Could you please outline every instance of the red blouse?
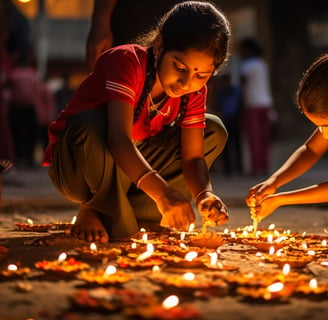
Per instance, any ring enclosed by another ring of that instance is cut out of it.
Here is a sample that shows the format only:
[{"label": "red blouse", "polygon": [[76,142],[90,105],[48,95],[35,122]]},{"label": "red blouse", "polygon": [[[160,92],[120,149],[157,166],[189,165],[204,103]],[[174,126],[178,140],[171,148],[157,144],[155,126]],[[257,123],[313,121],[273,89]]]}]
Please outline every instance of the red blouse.
[{"label": "red blouse", "polygon": [[[51,163],[54,150],[59,138],[60,133],[65,126],[68,118],[80,112],[91,109],[98,108],[107,108],[108,101],[113,100],[119,100],[127,103],[136,109],[146,78],[147,48],[132,44],[114,47],[104,52],[98,59],[93,72],[88,75],[82,82],[67,106],[60,114],[56,120],[50,123],[49,128],[49,145],[46,150],[43,162],[43,166],[47,166]],[[180,98],[173,98],[169,97],[161,110],[163,114],[158,114],[151,119],[149,125],[146,125],[149,117],[148,109],[149,103],[148,98],[139,117],[133,125],[132,132],[132,139],[140,141],[150,136],[154,136],[161,131],[164,125],[168,125],[174,121],[179,113],[180,105]],[[189,100],[185,114],[180,126],[182,127],[205,128],[205,108],[207,89],[205,85],[202,89],[189,95]]]}]

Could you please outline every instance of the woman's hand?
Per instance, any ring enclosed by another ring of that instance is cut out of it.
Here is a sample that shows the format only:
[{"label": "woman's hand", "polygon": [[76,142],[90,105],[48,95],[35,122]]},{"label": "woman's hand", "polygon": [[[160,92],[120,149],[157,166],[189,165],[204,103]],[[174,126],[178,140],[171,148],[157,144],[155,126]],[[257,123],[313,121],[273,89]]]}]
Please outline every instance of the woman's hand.
[{"label": "woman's hand", "polygon": [[220,225],[227,223],[229,219],[228,211],[226,206],[219,197],[214,194],[210,192],[205,192],[197,201],[197,207],[200,214],[202,218],[203,225],[209,225],[213,226]]},{"label": "woman's hand", "polygon": [[168,192],[162,197],[156,201],[158,209],[162,213],[163,217],[161,223],[161,225],[186,231],[188,230],[191,223],[195,223],[196,218],[192,207],[189,201],[181,194],[177,191],[171,188],[169,188]]}]

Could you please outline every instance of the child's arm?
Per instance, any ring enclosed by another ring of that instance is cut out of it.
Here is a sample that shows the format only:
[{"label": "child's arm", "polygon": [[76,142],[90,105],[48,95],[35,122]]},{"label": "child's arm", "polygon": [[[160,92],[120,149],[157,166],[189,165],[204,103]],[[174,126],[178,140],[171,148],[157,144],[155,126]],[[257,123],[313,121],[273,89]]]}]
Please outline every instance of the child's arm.
[{"label": "child's arm", "polygon": [[328,148],[328,140],[323,138],[322,134],[317,130],[315,130],[308,140],[293,153],[284,164],[265,181],[251,188],[245,202],[249,205],[252,198],[255,197],[257,206],[261,204],[262,199],[269,195],[274,194],[277,189],[308,171],[313,165],[319,161]]},{"label": "child's arm", "polygon": [[150,166],[138,149],[133,143],[131,137],[133,118],[133,108],[126,103],[119,101],[110,101],[108,107],[108,147],[112,156],[120,167],[131,180],[141,189],[156,202],[158,208],[165,218],[169,226],[179,229],[187,229],[191,223],[195,222],[195,215],[189,201],[181,194],[177,191],[170,188],[166,181]]},{"label": "child's arm", "polygon": [[256,215],[262,219],[269,215],[273,212],[278,208],[282,206],[289,205],[307,204],[314,203],[321,203],[328,202],[327,193],[328,195],[328,181],[320,184],[311,186],[305,188],[284,192],[278,193],[267,197],[262,200],[261,205],[256,208]]},{"label": "child's arm", "polygon": [[[197,128],[182,128],[181,144],[182,166],[182,170],[187,184],[195,200],[198,209],[203,219],[203,222],[210,222],[215,225],[227,223],[228,219],[228,215],[226,206],[218,196],[216,196],[211,184],[209,172],[204,156],[204,144],[203,129]],[[222,133],[221,142],[223,147],[227,138],[226,132],[222,127]]]}]

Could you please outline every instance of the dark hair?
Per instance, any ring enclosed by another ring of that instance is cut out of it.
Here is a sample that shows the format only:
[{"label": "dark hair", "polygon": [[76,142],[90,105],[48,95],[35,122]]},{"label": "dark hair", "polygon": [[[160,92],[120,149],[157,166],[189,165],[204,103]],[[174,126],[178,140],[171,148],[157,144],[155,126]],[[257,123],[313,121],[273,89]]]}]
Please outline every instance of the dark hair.
[{"label": "dark hair", "polygon": [[[224,14],[210,2],[194,1],[186,1],[177,4],[170,9],[159,21],[153,30],[142,36],[137,39],[137,43],[149,47],[157,36],[161,34],[163,41],[163,49],[162,56],[167,51],[175,50],[183,52],[189,49],[194,49],[208,52],[214,59],[216,70],[226,61],[228,55],[230,35],[231,35],[230,25]],[[147,78],[137,107],[135,111],[134,121],[139,115],[147,97],[153,86],[156,79],[157,68],[151,47],[148,51],[149,55],[147,66]],[[181,123],[186,108],[188,103],[188,96],[181,97],[180,112],[174,124],[174,127]]]},{"label": "dark hair", "polygon": [[305,72],[300,82],[299,81],[298,89],[295,96],[295,101],[299,108],[309,113],[315,114],[322,113],[328,113],[328,54],[324,54],[315,60]]}]

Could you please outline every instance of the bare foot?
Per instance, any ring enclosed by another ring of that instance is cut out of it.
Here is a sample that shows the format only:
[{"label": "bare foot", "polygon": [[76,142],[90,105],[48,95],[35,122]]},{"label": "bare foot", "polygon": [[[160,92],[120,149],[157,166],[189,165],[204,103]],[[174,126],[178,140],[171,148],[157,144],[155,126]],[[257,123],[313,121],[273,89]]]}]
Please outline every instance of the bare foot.
[{"label": "bare foot", "polygon": [[91,242],[95,242],[106,243],[110,240],[107,232],[97,212],[90,208],[86,208],[81,206],[77,218],[76,222],[71,229],[70,234],[75,237],[81,240],[85,240]]}]

